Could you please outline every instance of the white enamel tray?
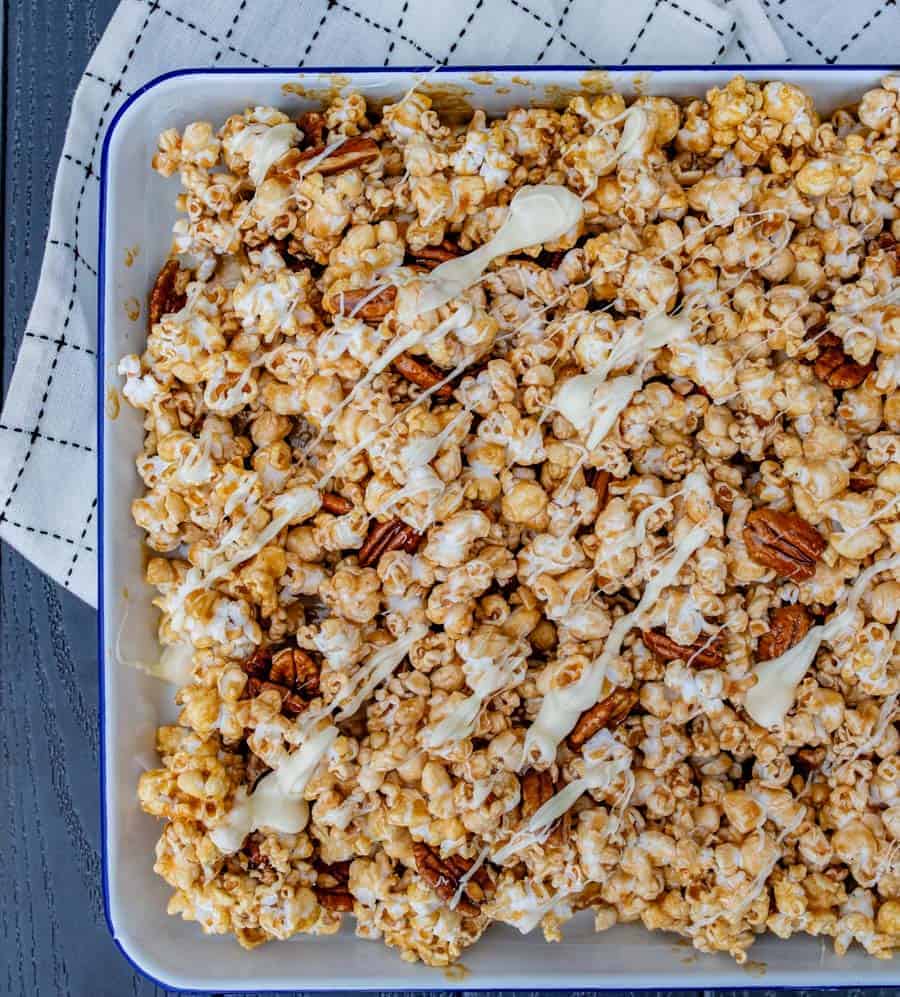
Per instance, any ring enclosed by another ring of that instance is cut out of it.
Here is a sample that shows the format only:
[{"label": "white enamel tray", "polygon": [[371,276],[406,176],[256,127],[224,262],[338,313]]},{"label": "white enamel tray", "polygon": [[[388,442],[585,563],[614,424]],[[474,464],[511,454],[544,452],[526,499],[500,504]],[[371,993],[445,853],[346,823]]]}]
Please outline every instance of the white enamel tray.
[{"label": "white enamel tray", "polygon": [[[217,123],[250,105],[276,105],[289,112],[309,109],[344,87],[359,88],[370,98],[398,98],[423,77],[420,70],[255,70],[185,71],[161,77],[139,90],[121,109],[109,128],[103,152],[100,233],[99,387],[100,495],[100,645],[104,890],[109,927],[124,955],[142,972],[167,988],[205,991],[252,990],[398,989],[679,988],[869,985],[883,987],[900,982],[900,960],[878,962],[857,949],[838,959],[825,941],[806,937],[782,941],[770,937],[751,948],[749,965],[739,968],[728,957],[698,954],[676,936],[648,932],[638,925],[622,926],[596,936],[587,913],[567,924],[563,944],[546,945],[537,929],[530,937],[497,925],[449,972],[403,963],[395,951],[354,937],[350,918],[341,935],[270,943],[248,954],[230,937],[204,936],[198,926],[165,914],[170,888],[151,871],[160,824],[139,809],[135,789],[139,773],[155,764],[154,728],[175,718],[171,687],[115,660],[117,635],[127,659],[155,660],[158,653],[150,589],[141,581],[145,552],[128,508],[141,489],[133,459],[142,442],[141,415],[125,403],[115,405],[121,382],[114,371],[120,355],[144,349],[147,292],[170,246],[177,180],[165,181],[149,169],[159,131],[202,118]],[[785,78],[807,90],[824,110],[851,103],[889,71],[886,67],[776,67],[589,70],[585,68],[473,68],[445,71],[426,80],[427,87],[495,113],[528,102],[560,103],[568,92],[612,86],[625,94],[700,95],[710,86],[723,85],[737,70],[754,79]]]}]

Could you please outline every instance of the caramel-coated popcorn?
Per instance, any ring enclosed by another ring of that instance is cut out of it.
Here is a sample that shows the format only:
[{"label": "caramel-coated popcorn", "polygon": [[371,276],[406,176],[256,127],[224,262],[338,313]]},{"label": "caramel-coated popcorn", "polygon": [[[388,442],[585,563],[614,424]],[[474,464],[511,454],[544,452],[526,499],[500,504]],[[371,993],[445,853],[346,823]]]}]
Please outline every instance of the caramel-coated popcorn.
[{"label": "caramel-coated popcorn", "polygon": [[381,939],[408,960],[449,965],[496,920],[558,942],[572,916],[590,908],[598,932],[635,919],[742,962],[760,933],[830,935],[839,954],[855,943],[879,959],[900,948],[900,404],[900,220],[900,80],[889,76],[855,107],[824,119],[796,86],[735,80],[683,105],[666,98],[574,97],[563,111],[519,107],[492,121],[477,110],[466,125],[446,123],[419,89],[377,112],[357,93],[296,118],[268,106],[162,133],[153,168],[181,180],[172,252],[153,290],[145,352],[120,360],[126,400],[144,412],[145,445],[135,464],[146,489],[131,510],[152,551],[145,577],[158,594],[161,675],[178,679],[178,724],[158,729],[159,766],[139,779],[140,806],[165,821],[154,868],[174,888],[168,911],[250,947],[299,933],[334,933],[349,914],[360,937]]}]

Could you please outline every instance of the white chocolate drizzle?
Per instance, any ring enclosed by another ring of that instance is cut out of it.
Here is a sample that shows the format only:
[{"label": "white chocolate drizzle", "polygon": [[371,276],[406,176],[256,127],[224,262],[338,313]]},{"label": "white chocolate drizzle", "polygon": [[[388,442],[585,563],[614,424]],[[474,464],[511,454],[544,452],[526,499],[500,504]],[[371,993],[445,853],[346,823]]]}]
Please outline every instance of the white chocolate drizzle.
[{"label": "white chocolate drizzle", "polygon": [[675,547],[671,555],[658,572],[647,584],[639,602],[633,611],[619,618],[612,626],[601,655],[587,666],[578,680],[566,686],[551,689],[544,697],[538,715],[527,732],[523,753],[523,765],[539,762],[549,763],[553,761],[559,744],[574,727],[581,714],[599,701],[608,667],[620,653],[625,638],[632,628],[640,625],[667,586],[672,584],[687,561],[709,538],[709,533],[702,525],[694,525]]},{"label": "white chocolate drizzle", "polygon": [[823,640],[829,640],[841,635],[852,622],[853,615],[865,589],[878,573],[900,567],[900,554],[877,561],[859,574],[849,593],[846,607],[824,624],[813,627],[802,640],[778,657],[757,663],[753,671],[758,681],[746,694],[744,708],[755,722],[770,729],[780,726],[794,703],[798,687],[810,667]]},{"label": "white chocolate drizzle", "polygon": [[249,163],[249,175],[255,187],[259,187],[263,183],[270,168],[288,151],[298,142],[301,134],[297,126],[292,123],[283,123],[267,129],[264,134],[256,138]]},{"label": "white chocolate drizzle", "polygon": [[[661,314],[645,319],[637,337],[626,334],[613,344],[605,360],[593,371],[573,377],[562,383],[554,396],[553,405],[585,439],[585,447],[589,452],[600,445],[615,425],[619,416],[643,385],[641,369],[648,358],[650,350],[660,348],[675,339],[684,340],[690,335],[690,325],[686,318]],[[630,374],[608,379],[612,371],[625,365],[639,362],[639,368]]]},{"label": "white chocolate drizzle", "polygon": [[242,786],[237,791],[233,805],[223,821],[209,832],[210,837],[219,850],[225,854],[231,854],[240,849],[247,835],[263,827],[281,833],[299,833],[306,826],[309,816],[309,806],[302,797],[290,796],[283,792],[277,780],[277,772],[270,772],[257,783],[255,791],[248,795],[246,788]]},{"label": "white chocolate drizzle", "polygon": [[[247,796],[243,786],[235,798],[234,806],[209,835],[220,850],[229,855],[240,848],[247,834],[254,830],[265,828],[285,833],[297,833],[305,827],[308,819],[308,807],[303,798],[307,785],[339,735],[338,727],[325,719],[332,714],[340,721],[351,718],[379,684],[386,680],[409,652],[414,642],[426,634],[428,628],[420,624],[413,627],[394,642],[378,649],[337,694],[324,711],[304,714],[297,723],[305,735],[296,749],[272,772],[261,779],[252,795]],[[262,789],[264,795],[256,801]]]},{"label": "white chocolate drizzle", "polygon": [[521,187],[510,201],[508,216],[502,226],[489,241],[470,253],[443,263],[417,281],[399,289],[398,297],[398,317],[407,324],[420,315],[446,304],[477,282],[494,259],[531,247],[555,241],[575,227],[583,217],[584,207],[580,199],[564,186],[542,184]]},{"label": "white chocolate drizzle", "polygon": [[472,734],[484,703],[507,687],[519,684],[524,677],[528,647],[519,643],[498,657],[493,654],[489,643],[486,655],[479,658],[465,658],[464,670],[472,693],[462,701],[453,705],[449,715],[436,724],[426,727],[422,735],[422,743],[429,748],[437,748],[448,742],[460,740]]},{"label": "white chocolate drizzle", "polygon": [[629,773],[622,799],[626,801],[630,796],[634,781],[631,775],[632,753],[630,749],[617,740],[610,731],[601,730],[584,745],[584,775],[566,785],[538,809],[527,823],[515,833],[508,843],[492,854],[492,861],[500,864],[530,845],[542,843],[548,836],[557,820],[569,810],[585,791],[592,790],[603,791],[609,789],[621,774]]}]

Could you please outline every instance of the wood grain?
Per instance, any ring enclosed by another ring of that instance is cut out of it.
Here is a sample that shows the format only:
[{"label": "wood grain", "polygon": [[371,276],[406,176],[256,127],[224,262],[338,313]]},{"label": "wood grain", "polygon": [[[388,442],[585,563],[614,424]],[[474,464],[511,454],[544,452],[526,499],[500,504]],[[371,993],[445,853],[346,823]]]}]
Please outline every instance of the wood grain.
[{"label": "wood grain", "polygon": [[[166,992],[133,972],[113,944],[104,921],[100,877],[96,636],[95,613],[47,580],[7,546],[0,551],[0,854],[3,862],[3,887],[0,891],[0,994],[21,997],[68,995],[75,997],[158,997]],[[115,0],[6,0],[4,127],[3,270],[3,386],[7,386],[37,281],[57,158],[61,148],[71,97],[88,57],[115,7]],[[755,989],[754,994],[772,997],[776,991]],[[825,992],[800,989],[799,997]],[[866,992],[887,997],[888,990]]]}]

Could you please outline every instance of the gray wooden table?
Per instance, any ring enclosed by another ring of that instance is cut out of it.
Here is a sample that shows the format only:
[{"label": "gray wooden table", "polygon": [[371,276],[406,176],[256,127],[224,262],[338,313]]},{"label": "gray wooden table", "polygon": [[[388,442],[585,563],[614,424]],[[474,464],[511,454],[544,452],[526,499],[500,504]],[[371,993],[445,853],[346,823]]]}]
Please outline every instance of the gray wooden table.
[{"label": "gray wooden table", "polygon": [[[166,992],[133,972],[110,940],[103,914],[100,875],[98,780],[96,614],[42,576],[7,546],[0,552],[0,836],[0,994],[33,997],[55,994],[77,997],[148,997]],[[114,0],[5,0],[3,99],[3,225],[5,252],[0,260],[3,276],[3,386],[7,386],[38,276],[56,162],[61,147],[71,97],[89,55],[114,8]],[[867,992],[886,997],[890,990]]]}]

